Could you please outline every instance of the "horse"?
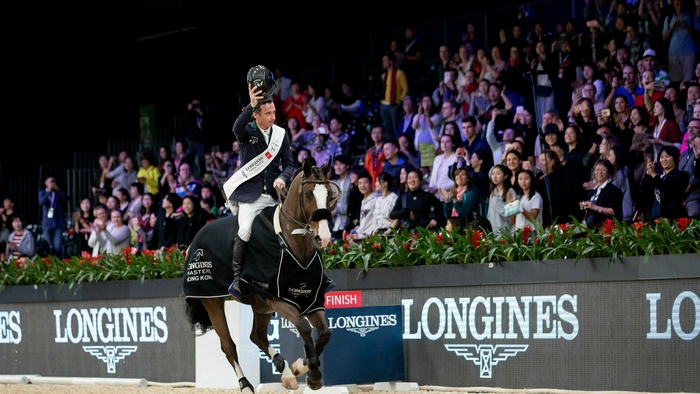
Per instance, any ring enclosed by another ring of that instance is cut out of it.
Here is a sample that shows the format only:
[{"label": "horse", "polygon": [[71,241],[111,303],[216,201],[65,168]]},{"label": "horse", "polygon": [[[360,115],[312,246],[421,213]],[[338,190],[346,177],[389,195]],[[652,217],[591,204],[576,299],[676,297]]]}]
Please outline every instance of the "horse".
[{"label": "horse", "polygon": [[[229,298],[251,307],[254,316],[250,339],[269,357],[277,371],[282,374],[282,386],[289,390],[296,390],[298,386],[297,378],[306,374],[306,384],[310,389],[319,390],[323,385],[319,358],[331,337],[323,304],[324,294],[323,265],[319,248],[327,245],[330,240],[329,223],[340,196],[340,188],[327,177],[330,167],[328,163],[319,168],[307,160],[294,177],[283,201],[274,208],[269,208],[256,218],[241,281],[245,291],[242,299],[230,297],[227,289],[233,277],[232,266],[232,250],[237,229],[237,216],[230,216],[213,221],[199,231],[187,251],[183,288],[186,301],[186,315],[193,328],[206,332],[213,328],[220,339],[221,349],[236,373],[242,394],[253,394],[254,390],[239,364],[236,345],[230,335],[225,315],[224,303]],[[274,312],[293,323],[303,341],[305,357],[297,359],[290,367],[286,359],[269,344],[267,337],[268,327]],[[270,271],[286,273],[287,277],[270,278],[267,282],[253,276],[265,270],[259,267],[270,265],[275,268]],[[280,248],[272,247],[264,239],[277,241]],[[301,300],[307,293],[311,299],[304,304]],[[291,264],[283,264],[284,256],[292,260]],[[315,343],[311,333],[316,329],[317,339]],[[292,295],[283,293],[287,288],[292,290]]]}]

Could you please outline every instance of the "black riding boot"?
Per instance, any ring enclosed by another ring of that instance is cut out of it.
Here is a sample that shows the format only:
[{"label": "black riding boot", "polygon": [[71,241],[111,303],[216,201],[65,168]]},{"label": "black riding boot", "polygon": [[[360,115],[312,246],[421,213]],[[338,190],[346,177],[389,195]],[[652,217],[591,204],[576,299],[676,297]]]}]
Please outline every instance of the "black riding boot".
[{"label": "black riding boot", "polygon": [[228,290],[230,294],[240,299],[242,298],[242,292],[240,286],[240,279],[245,261],[248,247],[248,242],[244,241],[240,237],[236,236],[233,249],[232,266],[234,278],[233,281]]}]

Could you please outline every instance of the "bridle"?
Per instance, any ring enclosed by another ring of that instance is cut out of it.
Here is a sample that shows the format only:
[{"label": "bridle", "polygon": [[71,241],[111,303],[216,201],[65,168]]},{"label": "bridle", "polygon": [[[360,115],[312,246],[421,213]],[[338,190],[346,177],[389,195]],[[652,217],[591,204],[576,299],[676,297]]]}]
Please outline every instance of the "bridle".
[{"label": "bridle", "polygon": [[298,189],[298,196],[299,205],[298,207],[303,214],[304,218],[304,223],[289,215],[285,210],[279,192],[278,195],[278,200],[280,204],[280,213],[284,219],[295,224],[299,227],[291,232],[291,234],[306,235],[313,234],[313,230],[311,226],[311,222],[317,222],[324,219],[331,221],[332,217],[331,211],[326,208],[316,210],[312,213],[310,219],[304,207],[303,198],[304,185],[309,184],[321,184],[329,186],[329,200],[327,206],[330,207],[336,203],[340,197],[340,188],[336,183],[329,180],[304,180],[302,174],[302,179]]}]

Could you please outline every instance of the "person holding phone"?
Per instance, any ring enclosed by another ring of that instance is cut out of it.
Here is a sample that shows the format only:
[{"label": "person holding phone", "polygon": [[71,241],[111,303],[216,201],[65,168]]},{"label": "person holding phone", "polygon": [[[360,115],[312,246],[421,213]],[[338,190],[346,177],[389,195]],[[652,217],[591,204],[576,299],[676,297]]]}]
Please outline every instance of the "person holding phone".
[{"label": "person holding phone", "polygon": [[657,161],[660,167],[659,172],[656,165],[650,158],[647,158],[647,171],[644,179],[642,189],[648,191],[653,190],[655,201],[651,211],[645,218],[645,220],[652,220],[662,217],[669,219],[674,219],[687,216],[687,211],[684,203],[686,195],[686,191],[689,184],[689,175],[686,171],[681,171],[678,167],[680,156],[680,150],[674,146],[663,146],[660,151],[657,157]]}]

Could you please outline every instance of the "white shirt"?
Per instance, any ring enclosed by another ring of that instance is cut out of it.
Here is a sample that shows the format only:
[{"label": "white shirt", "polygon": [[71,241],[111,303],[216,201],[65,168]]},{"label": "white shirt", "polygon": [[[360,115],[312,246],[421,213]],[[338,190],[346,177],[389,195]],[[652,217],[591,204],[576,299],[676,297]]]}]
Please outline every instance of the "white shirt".
[{"label": "white shirt", "polygon": [[392,192],[385,197],[381,196],[378,196],[374,203],[374,211],[373,215],[374,219],[374,231],[384,228],[385,229],[390,227],[393,221],[393,220],[388,217],[393,208],[398,198],[398,194]]},{"label": "white shirt", "polygon": [[516,216],[515,229],[522,229],[526,225],[533,227],[533,223],[524,216],[522,212],[523,209],[529,211],[534,209],[538,209],[538,213],[535,219],[538,223],[542,221],[542,215],[543,201],[541,195],[537,192],[535,192],[532,198],[526,195],[522,196],[519,201],[520,207],[520,212]]},{"label": "white shirt", "polygon": [[[454,185],[454,181],[448,177],[448,170],[450,166],[454,164],[455,158],[455,152],[446,158],[444,153],[436,156],[434,161],[429,184],[429,187],[433,187],[443,189],[449,189]],[[440,198],[439,192],[435,194]]]},{"label": "white shirt", "polygon": [[368,196],[364,197],[361,204],[359,224],[356,231],[359,238],[363,238],[369,235],[375,231],[374,225],[375,223],[374,215],[374,211],[375,201],[379,195],[376,191]]}]

